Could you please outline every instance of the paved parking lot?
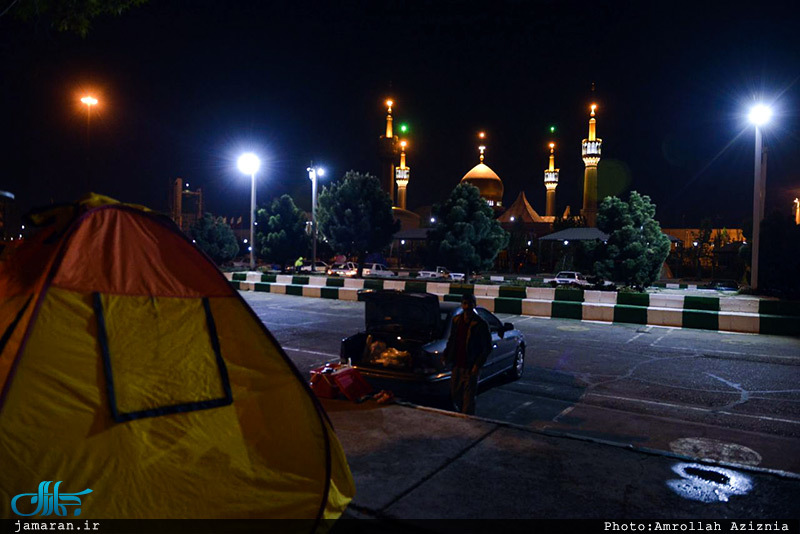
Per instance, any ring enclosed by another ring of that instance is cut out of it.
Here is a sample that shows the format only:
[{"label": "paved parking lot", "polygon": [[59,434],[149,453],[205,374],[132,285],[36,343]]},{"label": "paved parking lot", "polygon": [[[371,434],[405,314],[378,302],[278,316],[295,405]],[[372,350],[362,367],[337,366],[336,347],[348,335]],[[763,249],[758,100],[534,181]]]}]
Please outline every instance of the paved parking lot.
[{"label": "paved parking lot", "polygon": [[[512,322],[525,334],[528,346],[525,375],[517,382],[496,380],[484,386],[478,398],[477,416],[537,429],[544,429],[593,439],[800,473],[800,339],[794,338],[525,317],[500,314],[501,320]],[[341,339],[363,328],[363,303],[338,301],[261,293],[242,293],[303,373],[337,357]]]}]

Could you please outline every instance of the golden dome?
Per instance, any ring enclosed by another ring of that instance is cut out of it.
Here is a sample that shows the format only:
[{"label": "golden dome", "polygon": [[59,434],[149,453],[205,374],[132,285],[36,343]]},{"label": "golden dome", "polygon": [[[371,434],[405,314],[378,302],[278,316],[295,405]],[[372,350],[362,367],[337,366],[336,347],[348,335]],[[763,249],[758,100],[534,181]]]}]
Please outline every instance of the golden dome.
[{"label": "golden dome", "polygon": [[483,163],[480,163],[474,167],[462,178],[461,182],[467,182],[479,188],[481,196],[489,202],[491,206],[501,206],[504,189],[503,183],[499,177],[493,170]]}]

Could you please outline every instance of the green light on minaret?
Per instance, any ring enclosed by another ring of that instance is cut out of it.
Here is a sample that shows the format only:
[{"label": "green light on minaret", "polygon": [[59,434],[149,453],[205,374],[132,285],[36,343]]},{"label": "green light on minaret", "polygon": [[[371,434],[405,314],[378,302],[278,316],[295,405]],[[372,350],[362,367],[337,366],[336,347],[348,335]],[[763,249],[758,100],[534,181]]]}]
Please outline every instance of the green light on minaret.
[{"label": "green light on minaret", "polygon": [[549,131],[550,129],[550,133],[555,133],[556,127],[554,126],[550,126]]},{"label": "green light on minaret", "polygon": [[400,130],[402,133],[406,133],[409,129],[408,125],[406,124],[401,124],[400,126]]}]

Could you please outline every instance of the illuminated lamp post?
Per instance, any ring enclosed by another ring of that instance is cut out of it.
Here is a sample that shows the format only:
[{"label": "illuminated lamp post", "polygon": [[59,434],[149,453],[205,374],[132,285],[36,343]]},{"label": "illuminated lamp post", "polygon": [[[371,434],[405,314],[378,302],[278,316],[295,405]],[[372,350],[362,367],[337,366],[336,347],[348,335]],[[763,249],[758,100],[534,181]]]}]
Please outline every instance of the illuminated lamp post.
[{"label": "illuminated lamp post", "polygon": [[763,145],[761,127],[769,122],[772,115],[772,109],[763,104],[758,104],[750,109],[749,118],[750,122],[755,126],[755,150],[754,183],[753,222],[753,232],[751,266],[751,286],[754,290],[758,287],[760,226],[764,211],[766,168],[766,152]]},{"label": "illuminated lamp post", "polygon": [[316,216],[317,194],[317,178],[324,175],[324,169],[319,167],[313,167],[313,161],[307,170],[312,186],[312,229],[311,227],[312,242],[311,274],[315,274],[317,251],[317,233]]},{"label": "illuminated lamp post", "polygon": [[240,156],[238,160],[238,168],[242,173],[251,175],[251,195],[250,218],[250,269],[255,271],[255,250],[254,227],[256,212],[256,186],[255,173],[259,170],[261,161],[254,153],[245,153]]},{"label": "illuminated lamp post", "polygon": [[90,145],[90,120],[92,107],[98,105],[98,100],[94,97],[87,95],[80,99],[83,104],[86,105],[87,111],[86,136],[86,179],[87,193],[91,186],[91,177],[90,154],[91,150]]}]

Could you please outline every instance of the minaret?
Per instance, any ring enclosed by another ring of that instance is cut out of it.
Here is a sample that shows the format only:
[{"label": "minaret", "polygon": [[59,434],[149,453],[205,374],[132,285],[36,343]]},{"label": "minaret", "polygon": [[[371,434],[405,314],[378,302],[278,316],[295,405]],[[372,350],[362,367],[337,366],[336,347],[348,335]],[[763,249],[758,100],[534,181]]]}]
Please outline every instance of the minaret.
[{"label": "minaret", "polygon": [[546,211],[546,216],[555,216],[556,210],[556,189],[559,179],[559,169],[554,167],[554,150],[555,144],[551,142],[549,145],[550,149],[549,168],[544,171],[544,183],[547,190]]},{"label": "minaret", "polygon": [[600,160],[602,140],[596,137],[596,125],[595,112],[597,105],[592,103],[591,108],[591,116],[589,122],[589,138],[582,141],[582,157],[585,164],[583,207],[580,214],[585,217],[588,227],[596,227],[597,205],[597,167]]},{"label": "minaret", "polygon": [[380,137],[379,142],[379,157],[381,161],[381,175],[380,177],[382,189],[387,192],[394,205],[394,192],[395,164],[399,150],[397,137],[393,135],[393,127],[392,108],[394,103],[391,99],[386,101],[387,111],[385,135]]},{"label": "minaret", "polygon": [[409,181],[410,173],[410,168],[406,166],[406,156],[405,149],[407,145],[407,141],[401,141],[400,144],[401,149],[400,162],[400,166],[395,171],[397,190],[397,204],[399,208],[405,210],[406,208],[406,189]]}]

